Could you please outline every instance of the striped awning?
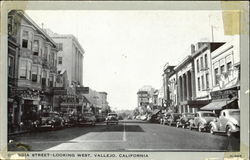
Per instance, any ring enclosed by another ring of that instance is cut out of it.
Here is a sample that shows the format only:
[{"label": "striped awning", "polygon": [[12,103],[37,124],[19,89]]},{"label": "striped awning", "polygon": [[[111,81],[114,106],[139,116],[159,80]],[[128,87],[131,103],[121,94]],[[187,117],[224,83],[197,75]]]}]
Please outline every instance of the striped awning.
[{"label": "striped awning", "polygon": [[200,109],[203,110],[212,110],[210,111],[215,110],[221,110],[223,109],[228,105],[237,100],[238,99],[235,99],[231,100],[219,100],[213,101]]}]

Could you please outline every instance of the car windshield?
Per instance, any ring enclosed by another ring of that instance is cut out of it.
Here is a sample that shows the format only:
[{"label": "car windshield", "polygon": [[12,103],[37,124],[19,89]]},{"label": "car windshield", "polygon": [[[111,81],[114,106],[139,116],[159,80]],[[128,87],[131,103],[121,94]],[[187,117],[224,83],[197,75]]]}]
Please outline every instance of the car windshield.
[{"label": "car windshield", "polygon": [[215,117],[217,116],[213,113],[202,113],[202,117]]},{"label": "car windshield", "polygon": [[50,117],[50,113],[42,113],[42,117]]},{"label": "car windshield", "polygon": [[187,118],[194,117],[194,114],[187,114],[185,115]]},{"label": "car windshield", "polygon": [[88,116],[86,117],[92,116],[92,113],[84,113],[84,116]]},{"label": "car windshield", "polygon": [[174,119],[175,118],[178,118],[182,115],[178,114],[173,114]]},{"label": "car windshield", "polygon": [[230,110],[229,115],[240,115],[240,111],[231,111]]}]

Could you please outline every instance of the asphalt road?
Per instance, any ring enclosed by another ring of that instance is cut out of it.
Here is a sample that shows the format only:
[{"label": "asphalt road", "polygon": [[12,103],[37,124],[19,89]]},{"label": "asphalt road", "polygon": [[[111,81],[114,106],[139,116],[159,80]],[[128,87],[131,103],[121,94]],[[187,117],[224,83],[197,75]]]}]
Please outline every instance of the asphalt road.
[{"label": "asphalt road", "polygon": [[107,126],[103,123],[100,123],[95,126],[89,126],[66,128],[58,130],[37,132],[35,133],[30,133],[22,135],[19,135],[14,139],[18,142],[29,145],[33,151],[44,151],[48,150],[55,151],[65,150],[80,151],[152,151],[216,151],[239,151],[240,142],[239,138],[229,138],[223,135],[212,135],[209,133],[200,132],[193,130],[178,128],[156,124],[138,121],[123,121],[116,125],[111,125]]}]

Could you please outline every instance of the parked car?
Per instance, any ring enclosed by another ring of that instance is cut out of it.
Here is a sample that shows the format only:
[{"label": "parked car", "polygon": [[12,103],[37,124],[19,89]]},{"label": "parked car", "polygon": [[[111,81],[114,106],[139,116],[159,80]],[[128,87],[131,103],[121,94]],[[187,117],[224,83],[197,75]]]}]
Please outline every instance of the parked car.
[{"label": "parked car", "polygon": [[199,132],[206,131],[210,130],[209,129],[209,125],[212,120],[216,118],[216,117],[215,113],[214,113],[210,111],[199,111],[195,113],[194,118],[195,119],[190,120],[190,130],[194,129],[192,128],[197,128]]},{"label": "parked car", "polygon": [[101,122],[105,121],[105,116],[103,115],[96,115],[96,122]]},{"label": "parked car", "polygon": [[64,120],[64,125],[68,127],[75,126],[77,122],[77,116],[72,114],[70,114],[66,113],[62,115],[62,117]]},{"label": "parked car", "polygon": [[163,116],[163,114],[159,112],[159,113],[151,115],[152,116],[148,116],[150,117],[150,122],[153,123],[160,123],[161,120]]},{"label": "parked car", "polygon": [[85,112],[87,113],[79,114],[78,120],[78,124],[81,125],[85,125],[86,124],[91,125],[95,125],[96,121],[96,118],[92,112]]},{"label": "parked car", "polygon": [[64,121],[62,117],[61,118],[58,112],[43,112],[45,113],[41,113],[41,115],[40,119],[34,122],[35,126],[38,128],[49,128],[53,129],[57,127],[63,127],[64,125]]},{"label": "parked car", "polygon": [[118,115],[115,113],[108,113],[106,120],[106,123],[107,125],[112,124],[118,124],[119,120],[118,119]]},{"label": "parked car", "polygon": [[214,134],[216,132],[221,132],[226,133],[226,135],[230,137],[231,136],[235,133],[239,133],[240,129],[240,110],[238,109],[226,109],[221,111],[219,118],[215,118],[214,120],[210,122],[210,133]]},{"label": "parked car", "polygon": [[187,128],[185,127],[190,126],[190,120],[194,119],[194,113],[182,113],[182,114],[179,120],[177,121],[176,125],[177,129],[178,127]]},{"label": "parked car", "polygon": [[169,126],[176,125],[176,124],[179,120],[181,116],[181,114],[179,113],[171,113],[167,114],[165,118],[164,118],[162,123],[163,125],[168,124]]}]

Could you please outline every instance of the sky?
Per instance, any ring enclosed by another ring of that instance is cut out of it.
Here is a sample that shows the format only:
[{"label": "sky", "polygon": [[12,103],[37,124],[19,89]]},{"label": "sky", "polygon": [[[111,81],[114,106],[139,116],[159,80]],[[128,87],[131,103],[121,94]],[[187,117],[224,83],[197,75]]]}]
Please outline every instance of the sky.
[{"label": "sky", "polygon": [[160,89],[162,85],[162,77],[164,64],[168,62],[171,65],[177,65],[184,58],[190,54],[190,45],[202,41],[211,41],[212,37],[211,26],[213,26],[214,36],[214,41],[219,42],[227,41],[231,38],[224,35],[222,16],[220,11],[173,11],[161,10],[149,11],[145,10],[141,11],[96,10],[72,11],[50,11],[30,10],[25,12],[41,27],[43,22],[43,27],[51,29],[54,32],[60,34],[73,34],[78,40],[85,51],[83,66],[83,85],[91,88],[97,91],[104,91],[108,93],[108,101],[112,109],[134,109],[137,105],[137,92],[143,85],[150,85],[156,89]]}]

